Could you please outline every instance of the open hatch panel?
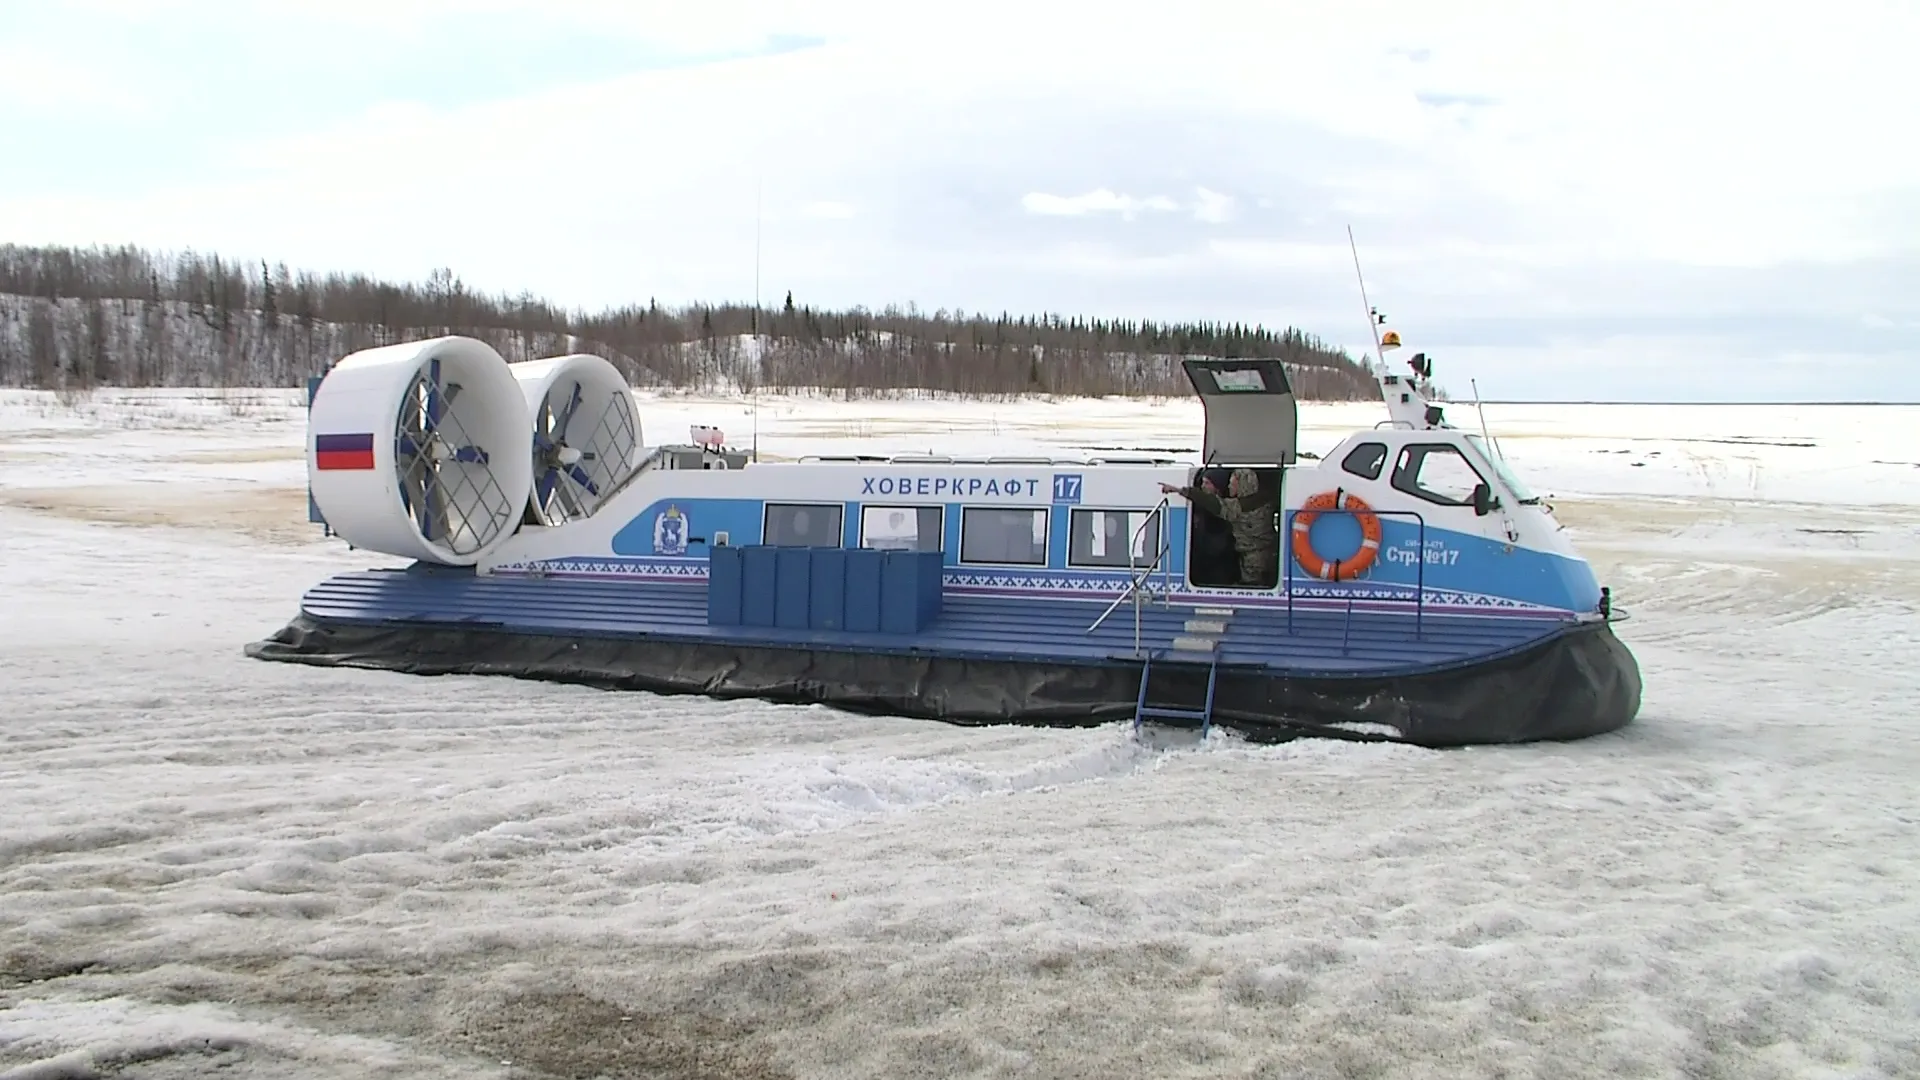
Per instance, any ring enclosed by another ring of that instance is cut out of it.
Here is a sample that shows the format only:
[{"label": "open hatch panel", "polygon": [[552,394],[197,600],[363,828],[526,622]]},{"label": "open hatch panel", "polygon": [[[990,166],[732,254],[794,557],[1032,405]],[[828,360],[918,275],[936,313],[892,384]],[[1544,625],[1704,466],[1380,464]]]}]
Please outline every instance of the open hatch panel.
[{"label": "open hatch panel", "polygon": [[1256,466],[1290,465],[1296,462],[1298,417],[1295,398],[1282,363],[1274,359],[1188,359],[1182,359],[1182,367],[1201,400],[1204,414],[1203,462],[1213,466],[1251,465]]}]

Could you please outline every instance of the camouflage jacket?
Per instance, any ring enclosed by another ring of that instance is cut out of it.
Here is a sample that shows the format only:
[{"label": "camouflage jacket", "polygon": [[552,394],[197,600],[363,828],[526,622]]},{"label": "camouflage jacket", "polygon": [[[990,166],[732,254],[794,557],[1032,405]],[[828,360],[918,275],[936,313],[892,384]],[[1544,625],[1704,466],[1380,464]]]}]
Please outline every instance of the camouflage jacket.
[{"label": "camouflage jacket", "polygon": [[1221,497],[1198,487],[1180,488],[1180,492],[1195,507],[1227,522],[1233,532],[1236,548],[1245,551],[1267,550],[1277,546],[1276,521],[1273,502],[1260,496]]}]

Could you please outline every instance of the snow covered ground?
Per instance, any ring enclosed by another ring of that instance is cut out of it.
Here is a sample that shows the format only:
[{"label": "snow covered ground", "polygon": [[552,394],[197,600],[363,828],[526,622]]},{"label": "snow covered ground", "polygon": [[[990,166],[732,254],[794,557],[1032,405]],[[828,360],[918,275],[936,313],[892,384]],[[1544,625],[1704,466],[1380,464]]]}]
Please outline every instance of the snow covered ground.
[{"label": "snow covered ground", "polygon": [[[240,649],[292,616],[301,590],[328,573],[384,561],[322,541],[305,525],[299,396],[277,392],[101,393],[89,402],[0,393],[0,1077],[592,1077],[1920,1077],[1920,616],[1920,408],[1490,406],[1487,420],[1517,469],[1553,500],[1634,619],[1620,627],[1648,679],[1642,719],[1622,733],[1574,744],[1445,752],[1314,742],[1253,748],[1226,736],[1189,751],[1138,751],[1123,730],[988,729],[480,678],[421,678],[248,661]],[[1190,403],[852,403],[765,398],[757,416],[763,453],[797,457],[857,436],[894,450],[1195,447],[1199,413]],[[711,421],[745,443],[754,422],[741,403],[672,398],[643,403],[653,440]],[[1324,450],[1380,409],[1307,405],[1305,449]]]}]

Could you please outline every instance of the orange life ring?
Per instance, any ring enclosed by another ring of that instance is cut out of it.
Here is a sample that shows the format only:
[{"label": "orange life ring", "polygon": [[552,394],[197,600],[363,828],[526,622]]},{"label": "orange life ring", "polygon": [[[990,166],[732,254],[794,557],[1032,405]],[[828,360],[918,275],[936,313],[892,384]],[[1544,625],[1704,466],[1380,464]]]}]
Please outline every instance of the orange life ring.
[{"label": "orange life ring", "polygon": [[[1343,490],[1315,494],[1308,498],[1293,519],[1291,546],[1294,557],[1310,576],[1325,580],[1351,579],[1369,568],[1378,556],[1382,537],[1382,529],[1378,518],[1363,500]],[[1353,511],[1362,531],[1362,542],[1354,557],[1345,561],[1324,559],[1313,549],[1309,529],[1319,513],[1330,508]]]}]

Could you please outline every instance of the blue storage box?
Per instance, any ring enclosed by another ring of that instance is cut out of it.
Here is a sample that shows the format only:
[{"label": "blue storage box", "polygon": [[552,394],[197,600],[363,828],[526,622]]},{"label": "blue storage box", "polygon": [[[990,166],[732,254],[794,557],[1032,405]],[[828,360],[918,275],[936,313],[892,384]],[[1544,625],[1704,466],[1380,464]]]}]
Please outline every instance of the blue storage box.
[{"label": "blue storage box", "polygon": [[718,547],[709,551],[707,607],[709,625],[740,625],[742,621],[742,575],[743,571],[742,548]]},{"label": "blue storage box", "polygon": [[808,628],[835,631],[845,629],[847,562],[845,550],[836,548],[811,548],[811,599]]},{"label": "blue storage box", "polygon": [[780,548],[760,545],[749,545],[741,548],[743,564],[741,613],[741,624],[746,626],[771,627],[775,625],[776,586]]},{"label": "blue storage box", "polygon": [[808,627],[811,596],[810,580],[814,549],[803,547],[781,547],[776,554],[775,609],[774,625],[782,628],[803,629]]},{"label": "blue storage box", "polygon": [[900,557],[911,553],[896,551],[888,551],[883,554],[881,589],[881,631],[891,634],[912,633],[918,631],[919,584],[914,563],[909,559]]},{"label": "blue storage box", "polygon": [[918,569],[920,592],[920,623],[923,628],[940,614],[943,605],[944,589],[944,558],[942,552],[914,552]]},{"label": "blue storage box", "polygon": [[845,629],[854,632],[879,632],[881,628],[881,593],[883,552],[871,549],[850,549],[846,552],[845,599]]},{"label": "blue storage box", "polygon": [[884,551],[881,594],[881,631],[889,633],[918,633],[938,614],[942,592],[941,569],[942,557],[940,552]]},{"label": "blue storage box", "polygon": [[708,624],[898,634],[920,633],[941,610],[944,584],[941,552],[752,545],[711,549],[708,556]]}]

